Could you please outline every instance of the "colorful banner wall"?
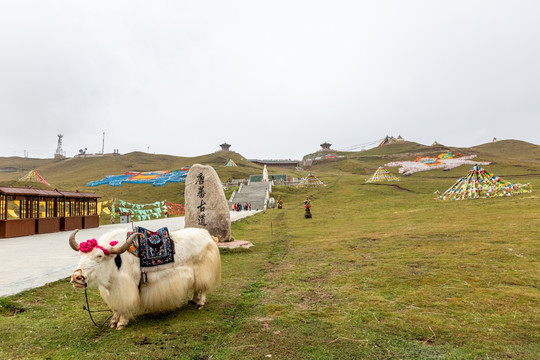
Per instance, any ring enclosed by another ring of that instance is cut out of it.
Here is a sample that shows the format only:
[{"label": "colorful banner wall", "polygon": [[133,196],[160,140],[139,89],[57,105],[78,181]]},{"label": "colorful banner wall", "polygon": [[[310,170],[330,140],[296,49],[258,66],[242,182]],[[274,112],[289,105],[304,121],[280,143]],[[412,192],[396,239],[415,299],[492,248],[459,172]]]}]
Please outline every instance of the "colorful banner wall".
[{"label": "colorful banner wall", "polygon": [[122,175],[108,175],[103,179],[87,183],[86,186],[91,187],[103,185],[116,186],[120,186],[124,183],[151,184],[154,186],[162,186],[168,183],[175,183],[184,182],[190,167],[183,167],[182,169],[169,171],[168,170],[162,171],[138,172],[127,172]]}]

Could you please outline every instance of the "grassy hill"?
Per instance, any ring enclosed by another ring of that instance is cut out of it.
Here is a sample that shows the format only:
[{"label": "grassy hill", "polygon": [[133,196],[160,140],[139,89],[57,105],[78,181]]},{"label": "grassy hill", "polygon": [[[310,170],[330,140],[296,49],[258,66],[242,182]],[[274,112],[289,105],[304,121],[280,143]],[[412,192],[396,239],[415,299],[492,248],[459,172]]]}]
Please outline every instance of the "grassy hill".
[{"label": "grassy hill", "polygon": [[517,140],[500,140],[502,141],[493,142],[480,145],[470,148],[475,151],[476,151],[480,154],[491,157],[509,160],[516,160],[521,162],[525,161],[534,162],[540,162],[540,146],[526,142]]},{"label": "grassy hill", "polygon": [[[71,158],[63,160],[8,158],[0,159],[0,167],[15,166],[20,170],[16,173],[9,173],[1,174],[0,180],[4,180],[10,177],[15,178],[19,175],[23,175],[31,169],[36,169],[48,182],[57,186],[64,186],[79,187],[84,186],[87,182],[103,178],[108,175],[118,175],[130,171],[140,171],[173,170],[199,163],[213,166],[225,175],[235,175],[242,176],[253,171],[262,172],[261,168],[244,159],[241,155],[231,152],[226,155],[218,153],[189,158],[166,155],[158,155],[139,152],[134,152],[124,155],[109,157]],[[223,170],[220,166],[226,162],[231,157],[239,167],[232,170]]]},{"label": "grassy hill", "polygon": [[[433,191],[446,189],[470,169],[467,165],[445,172],[434,170],[403,177],[398,184],[365,184],[366,169],[392,159],[409,159],[426,154],[430,147],[408,144],[354,154],[342,160],[323,162],[308,169],[328,184],[324,187],[306,188],[275,186],[272,195],[284,199],[284,208],[270,210],[233,224],[234,238],[250,240],[255,246],[248,251],[222,253],[222,285],[208,296],[208,304],[201,312],[187,306],[167,314],[138,316],[122,331],[94,328],[81,306],[84,295],[70,285],[67,279],[0,300],[0,358],[27,359],[119,358],[240,359],[310,359],[536,359],[540,351],[540,230],[537,225],[540,213],[537,191],[540,187],[540,164],[533,157],[505,158],[504,154],[534,154],[538,147],[525,144],[500,142],[462,151],[466,153],[477,151],[482,160],[495,161],[488,169],[510,181],[531,182],[535,192],[512,197],[459,201],[435,201]],[[85,181],[95,180],[94,171],[104,175],[126,171],[170,169],[198,162],[209,162],[217,166],[227,161],[215,153],[192,159],[133,153],[114,159],[93,159],[91,164],[82,160],[59,162],[45,161],[38,170],[48,181],[81,187]],[[127,191],[123,196],[165,196],[172,196],[184,187],[176,185],[158,188],[142,185],[123,186],[118,188],[98,187],[97,191]],[[217,168],[221,178],[261,172],[262,168],[244,161],[240,155],[232,154],[239,167],[234,169]],[[305,196],[311,196],[313,219],[304,219],[302,203]],[[90,302],[94,309],[106,308],[96,290],[90,290]],[[64,170],[71,175],[65,179],[57,171]]]},{"label": "grassy hill", "polygon": [[433,146],[427,146],[413,142],[404,141],[406,142],[393,143],[363,151],[355,152],[336,152],[332,151],[320,152],[307,155],[303,159],[312,158],[329,153],[335,154],[344,157],[335,159],[325,160],[315,162],[315,168],[326,169],[336,168],[340,170],[357,174],[372,174],[379,166],[391,161],[412,160],[419,156],[435,156],[443,152],[451,151],[455,151],[455,148],[446,147],[441,145]]},{"label": "grassy hill", "polygon": [[[63,160],[43,159],[30,159],[14,157],[0,158],[0,168],[14,167],[18,170],[14,172],[0,172],[0,185],[20,187],[29,186],[41,189],[56,189],[71,191],[94,192],[98,194],[105,200],[115,197],[133,203],[152,203],[156,201],[166,200],[177,203],[183,203],[184,183],[164,185],[156,188],[150,184],[124,184],[119,187],[112,187],[105,185],[94,187],[86,187],[87,182],[103,179],[108,175],[121,175],[128,171],[142,171],[173,170],[198,163],[213,166],[216,170],[222,182],[226,182],[231,179],[246,179],[253,174],[261,174],[263,167],[246,160],[242,155],[234,152],[221,152],[193,157],[180,157],[139,152],[134,152],[123,155],[111,157],[101,157],[71,158]],[[38,183],[22,182],[16,182],[33,168],[52,186],[49,187]],[[302,174],[291,170],[268,167],[270,174],[281,174],[286,173],[296,177]],[[236,163],[238,167],[222,167],[230,158]]]},{"label": "grassy hill", "polygon": [[[465,155],[477,155],[476,160],[484,162],[492,162],[490,169],[499,176],[512,175],[524,175],[521,173],[538,174],[538,169],[536,165],[539,161],[540,155],[540,146],[521,141],[511,140],[495,142],[468,148],[452,147],[440,145],[427,146],[412,142],[394,143],[364,151],[356,152],[322,152],[306,155],[306,157],[313,158],[317,155],[332,153],[343,156],[342,158],[318,161],[311,167],[306,169],[313,171],[333,171],[337,170],[348,173],[363,175],[370,175],[380,166],[392,161],[413,161],[420,156],[428,156],[435,157],[440,154],[448,151]],[[426,172],[424,176],[433,177],[452,178],[463,175],[469,170],[468,166],[462,166],[449,171],[435,170]],[[389,170],[393,171],[398,172],[394,168]]]},{"label": "grassy hill", "polygon": [[[0,158],[0,168],[9,167],[17,167],[17,172],[0,172],[0,182],[13,181],[24,175],[30,170],[35,169],[50,183],[59,187],[82,188],[87,182],[103,178],[108,175],[118,175],[130,171],[142,171],[173,170],[198,163],[213,166],[224,183],[230,178],[247,178],[252,174],[262,174],[262,167],[247,160],[240,154],[233,152],[224,153],[220,152],[194,157],[181,157],[166,155],[159,155],[140,152],[134,152],[123,155],[111,157],[70,158],[63,160],[41,159],[29,159],[17,157]],[[237,164],[237,167],[222,167],[230,158]],[[268,167],[275,173],[288,172],[282,169],[275,169]]]},{"label": "grassy hill", "polygon": [[[106,185],[95,187],[86,187],[86,183],[100,179],[108,175],[118,175],[130,171],[174,170],[197,163],[214,166],[223,182],[233,179],[247,179],[249,175],[262,173],[262,167],[247,160],[240,154],[233,152],[218,152],[191,158],[138,152],[112,157],[69,158],[65,160],[43,159],[31,159],[16,157],[0,158],[0,168],[15,167],[17,172],[0,172],[0,185],[9,186],[32,186],[36,188],[48,188],[35,183],[20,183],[16,181],[30,170],[35,169],[51,184],[51,188],[96,192],[105,199],[116,197],[130,202],[143,203],[165,200],[179,203],[183,202],[183,184],[170,184],[160,187],[153,187],[149,184],[125,184],[120,187],[110,187]],[[540,146],[517,140],[505,140],[467,148],[448,147],[441,145],[427,146],[412,142],[395,143],[359,152],[331,152],[344,157],[332,160],[320,161],[300,172],[294,170],[268,167],[270,174],[286,174],[296,177],[304,176],[309,172],[334,174],[341,173],[364,175],[371,175],[379,166],[392,161],[413,160],[419,156],[435,156],[445,151],[460,152],[466,155],[476,154],[479,161],[489,161],[495,164],[489,167],[492,172],[500,176],[538,174],[537,164],[540,160]],[[453,179],[466,173],[469,167],[463,166],[449,171],[436,170],[427,172],[423,176]],[[239,166],[235,167],[222,167],[230,158]],[[312,158],[324,152],[305,155]]]}]

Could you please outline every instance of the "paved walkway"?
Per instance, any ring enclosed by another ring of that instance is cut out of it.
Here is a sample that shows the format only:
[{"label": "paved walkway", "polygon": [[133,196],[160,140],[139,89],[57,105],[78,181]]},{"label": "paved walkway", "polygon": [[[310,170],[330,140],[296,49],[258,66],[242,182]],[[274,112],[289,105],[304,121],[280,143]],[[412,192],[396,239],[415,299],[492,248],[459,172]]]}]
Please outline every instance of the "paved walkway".
[{"label": "paved walkway", "polygon": [[243,205],[247,203],[251,203],[253,209],[264,209],[265,203],[267,199],[267,195],[271,192],[271,182],[251,182],[247,185],[241,185],[238,192],[234,192],[229,202],[232,204],[235,203],[239,203]]},{"label": "paved walkway", "polygon": [[[12,295],[22,291],[41,286],[70,276],[76,268],[78,261],[78,253],[72,250],[68,243],[68,238],[72,231],[61,232],[4,239],[0,239],[0,297]],[[184,217],[171,217],[173,218],[151,220],[138,222],[135,224],[153,230],[167,226],[171,231],[184,228]],[[113,224],[90,229],[81,229],[77,235],[79,241],[92,238],[98,238],[103,234],[113,229],[124,228],[129,229],[132,224]],[[235,221],[248,216],[254,215],[258,211],[243,211],[241,212],[231,212],[231,221]]]}]

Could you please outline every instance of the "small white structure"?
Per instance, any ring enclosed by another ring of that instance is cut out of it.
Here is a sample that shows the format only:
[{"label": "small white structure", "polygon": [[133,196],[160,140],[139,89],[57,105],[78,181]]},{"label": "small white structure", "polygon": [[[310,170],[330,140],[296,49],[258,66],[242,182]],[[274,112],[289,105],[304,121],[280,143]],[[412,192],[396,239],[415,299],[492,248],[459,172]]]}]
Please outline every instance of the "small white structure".
[{"label": "small white structure", "polygon": [[269,180],[268,177],[268,171],[266,165],[264,165],[263,172],[263,176],[262,180],[263,182],[267,182]]}]

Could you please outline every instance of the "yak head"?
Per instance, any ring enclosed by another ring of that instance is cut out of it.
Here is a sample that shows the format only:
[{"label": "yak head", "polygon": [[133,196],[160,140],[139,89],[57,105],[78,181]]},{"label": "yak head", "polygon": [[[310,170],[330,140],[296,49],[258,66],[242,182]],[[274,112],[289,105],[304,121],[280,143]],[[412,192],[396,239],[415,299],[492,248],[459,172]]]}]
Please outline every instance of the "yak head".
[{"label": "yak head", "polygon": [[108,283],[114,269],[116,269],[114,259],[117,255],[122,253],[129,249],[134,238],[138,233],[132,235],[122,243],[119,243],[125,239],[126,231],[115,231],[104,235],[100,240],[91,239],[78,244],[75,238],[79,230],[75,230],[70,236],[69,243],[72,249],[79,252],[79,262],[77,268],[73,273],[71,277],[71,282],[75,288],[84,288],[87,283],[89,286]]}]

